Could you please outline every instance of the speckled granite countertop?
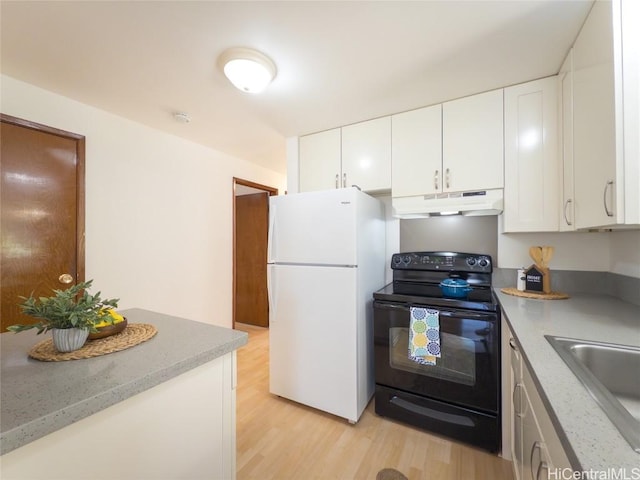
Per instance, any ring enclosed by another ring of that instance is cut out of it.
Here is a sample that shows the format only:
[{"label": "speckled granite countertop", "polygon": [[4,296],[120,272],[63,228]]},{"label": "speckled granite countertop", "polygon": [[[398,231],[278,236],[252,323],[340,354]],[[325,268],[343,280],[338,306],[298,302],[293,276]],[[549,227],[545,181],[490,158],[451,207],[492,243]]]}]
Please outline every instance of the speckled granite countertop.
[{"label": "speckled granite countertop", "polygon": [[523,354],[524,359],[536,382],[542,398],[558,431],[566,452],[575,469],[601,471],[623,468],[629,473],[640,465],[640,454],[635,452],[543,335],[550,335],[636,346],[640,346],[640,307],[611,297],[588,294],[574,294],[567,300],[533,300],[508,295],[495,290],[508,323]]},{"label": "speckled granite countertop", "polygon": [[130,309],[120,312],[132,323],[147,323],[155,326],[158,332],[152,339],[129,349],[94,358],[61,362],[42,362],[28,358],[28,352],[33,345],[47,337],[43,335],[37,336],[34,330],[18,333],[1,333],[1,382],[0,437],[1,455],[6,453],[170,379],[232,351],[247,343],[247,333],[139,309]]}]

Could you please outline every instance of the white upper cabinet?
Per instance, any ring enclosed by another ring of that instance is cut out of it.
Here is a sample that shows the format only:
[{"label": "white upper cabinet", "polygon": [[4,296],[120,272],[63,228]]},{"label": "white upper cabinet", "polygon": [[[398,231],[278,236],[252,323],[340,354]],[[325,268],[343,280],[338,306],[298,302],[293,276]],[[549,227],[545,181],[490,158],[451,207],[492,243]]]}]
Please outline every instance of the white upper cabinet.
[{"label": "white upper cabinet", "polygon": [[299,137],[299,188],[301,192],[350,187],[356,185],[366,192],[376,192],[391,190],[391,117],[381,118],[305,136]]},{"label": "white upper cabinet", "polygon": [[558,149],[558,110],[557,77],[555,76],[505,88],[504,93],[505,150],[504,225],[505,232],[531,232],[558,231],[559,154]]},{"label": "white upper cabinet", "polygon": [[423,195],[503,188],[503,90],[501,89],[392,116],[392,196],[396,198]]},{"label": "white upper cabinet", "polygon": [[571,231],[575,229],[575,215],[573,157],[573,50],[570,50],[558,74],[558,84],[560,100],[559,110],[560,130],[560,141],[561,185],[559,227],[559,231]]},{"label": "white upper cabinet", "polygon": [[348,187],[356,185],[366,192],[387,191],[391,189],[391,117],[388,116],[347,126],[342,128],[342,185]]},{"label": "white upper cabinet", "polygon": [[398,114],[392,116],[392,197],[400,197],[430,194],[442,191],[442,105],[433,106]]},{"label": "white upper cabinet", "polygon": [[443,104],[443,192],[454,192],[502,188],[504,184],[503,171],[504,158],[503,147],[503,89],[492,91],[455,100]]},{"label": "white upper cabinet", "polygon": [[306,136],[299,137],[299,190],[303,192],[338,188],[342,185],[341,156],[341,128],[329,130]]},{"label": "white upper cabinet", "polygon": [[640,201],[639,116],[640,104],[639,95],[640,35],[638,27],[640,23],[640,3],[636,0],[595,1],[595,3],[574,45],[573,52],[573,134],[575,209],[575,221],[577,229],[608,227],[624,224],[640,225]]}]

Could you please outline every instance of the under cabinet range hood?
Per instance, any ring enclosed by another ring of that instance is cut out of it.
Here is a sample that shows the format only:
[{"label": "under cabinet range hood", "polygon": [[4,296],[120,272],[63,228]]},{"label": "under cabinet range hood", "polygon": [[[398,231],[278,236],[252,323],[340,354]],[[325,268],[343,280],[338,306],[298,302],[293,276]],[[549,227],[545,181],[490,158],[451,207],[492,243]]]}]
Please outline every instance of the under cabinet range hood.
[{"label": "under cabinet range hood", "polygon": [[499,215],[503,209],[503,189],[446,193],[392,198],[393,217],[408,219],[413,218],[423,218],[433,216],[453,215],[457,214],[470,216],[491,215]]}]

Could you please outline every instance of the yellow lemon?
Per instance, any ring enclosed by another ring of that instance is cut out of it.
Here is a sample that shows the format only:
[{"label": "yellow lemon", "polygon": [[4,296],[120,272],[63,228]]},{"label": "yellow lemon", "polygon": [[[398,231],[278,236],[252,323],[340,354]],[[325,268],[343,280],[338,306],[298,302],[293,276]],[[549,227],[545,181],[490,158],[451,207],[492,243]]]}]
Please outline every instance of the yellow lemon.
[{"label": "yellow lemon", "polygon": [[112,317],[112,320],[101,320],[93,325],[97,328],[103,327],[105,326],[119,323],[123,321],[124,317],[112,309],[103,309],[104,313],[103,317],[104,316],[108,315]]}]

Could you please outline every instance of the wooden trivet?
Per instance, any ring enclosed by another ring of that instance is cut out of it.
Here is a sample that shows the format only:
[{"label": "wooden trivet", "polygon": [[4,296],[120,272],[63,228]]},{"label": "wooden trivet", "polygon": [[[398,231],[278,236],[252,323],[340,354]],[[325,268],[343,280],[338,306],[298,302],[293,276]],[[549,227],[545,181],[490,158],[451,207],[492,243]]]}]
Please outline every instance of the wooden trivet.
[{"label": "wooden trivet", "polygon": [[550,300],[561,299],[568,299],[569,295],[565,293],[559,292],[551,292],[547,294],[527,291],[522,291],[515,289],[517,288],[509,287],[507,288],[501,288],[501,291],[506,294],[522,297],[536,299],[546,299]]},{"label": "wooden trivet", "polygon": [[147,324],[143,324],[129,323],[123,331],[117,334],[104,338],[87,341],[83,347],[77,350],[70,352],[60,352],[55,349],[52,338],[40,342],[32,347],[28,355],[36,360],[45,361],[62,361],[83,359],[100,356],[130,348],[148,340],[156,334],[157,330],[153,325]]}]

